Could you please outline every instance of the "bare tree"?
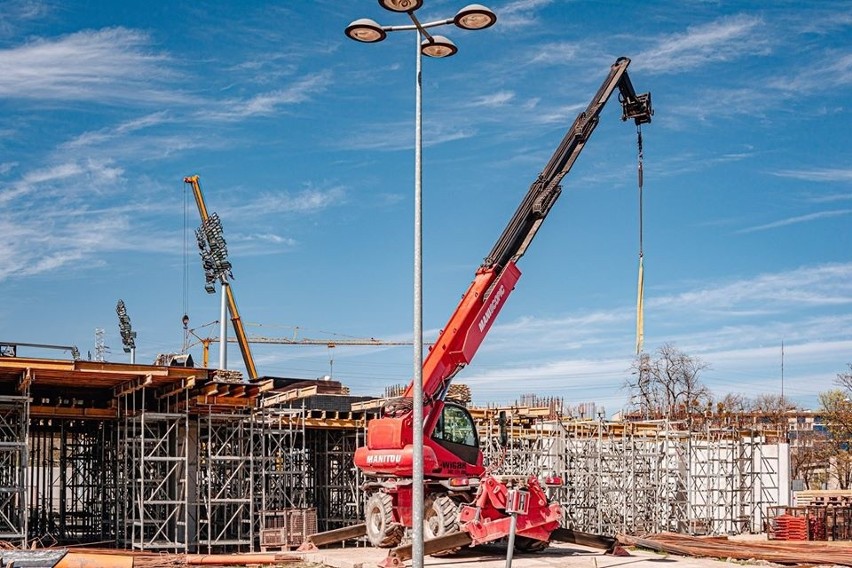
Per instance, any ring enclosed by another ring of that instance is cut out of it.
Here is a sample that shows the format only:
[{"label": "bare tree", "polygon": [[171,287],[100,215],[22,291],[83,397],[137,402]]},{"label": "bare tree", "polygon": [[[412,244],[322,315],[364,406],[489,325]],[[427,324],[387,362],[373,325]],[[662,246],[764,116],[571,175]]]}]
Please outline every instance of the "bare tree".
[{"label": "bare tree", "polygon": [[773,427],[780,436],[785,436],[788,429],[788,412],[796,409],[796,406],[782,395],[774,394],[760,394],[751,402],[750,409],[752,413],[761,417],[764,427]]},{"label": "bare tree", "polygon": [[825,473],[829,468],[831,452],[831,445],[828,435],[823,432],[811,430],[795,432],[795,439],[791,440],[792,444],[790,459],[791,475],[793,479],[801,479],[806,489],[813,489],[820,488],[825,481]]},{"label": "bare tree", "polygon": [[634,406],[647,417],[662,417],[676,419],[692,417],[694,413],[710,406],[712,401],[711,393],[700,380],[700,373],[710,366],[698,358],[689,356],[670,344],[665,344],[656,351],[656,359],[645,353],[634,361],[632,378],[627,380],[625,386],[629,389]]},{"label": "bare tree", "polygon": [[836,381],[838,385],[844,388],[848,391],[849,395],[852,395],[852,363],[847,364],[849,368],[849,372],[843,373],[838,373]]},{"label": "bare tree", "polygon": [[727,393],[715,402],[712,413],[717,425],[722,426],[728,426],[741,425],[747,414],[752,403],[748,398],[741,394],[737,393]]},{"label": "bare tree", "polygon": [[838,488],[846,490],[852,488],[852,451],[847,447],[840,447],[834,457],[834,462],[833,473],[838,483]]},{"label": "bare tree", "polygon": [[737,393],[726,393],[716,404],[717,413],[722,414],[739,414],[747,412],[753,403],[748,398],[741,394]]}]

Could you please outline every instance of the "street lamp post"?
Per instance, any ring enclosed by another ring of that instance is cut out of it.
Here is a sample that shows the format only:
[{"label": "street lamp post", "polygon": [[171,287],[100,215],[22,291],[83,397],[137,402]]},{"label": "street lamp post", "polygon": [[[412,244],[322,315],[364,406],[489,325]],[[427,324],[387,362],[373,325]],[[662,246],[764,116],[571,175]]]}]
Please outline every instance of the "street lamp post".
[{"label": "street lamp post", "polygon": [[496,16],[493,11],[479,4],[471,4],[464,7],[452,18],[423,23],[418,20],[414,12],[423,5],[423,0],[379,0],[380,5],[390,11],[407,14],[412,21],[411,25],[383,26],[373,20],[364,18],[353,21],[344,31],[350,39],[365,43],[376,43],[385,39],[390,31],[416,31],[415,134],[414,215],[413,355],[412,403],[413,407],[413,443],[414,447],[412,501],[412,560],[414,568],[422,568],[424,553],[424,534],[423,530],[424,510],[423,411],[422,366],[423,362],[422,287],[422,93],[421,68],[422,54],[436,59],[454,55],[458,50],[454,43],[444,36],[429,34],[428,29],[451,24],[466,30],[476,30],[488,28],[496,22]]}]

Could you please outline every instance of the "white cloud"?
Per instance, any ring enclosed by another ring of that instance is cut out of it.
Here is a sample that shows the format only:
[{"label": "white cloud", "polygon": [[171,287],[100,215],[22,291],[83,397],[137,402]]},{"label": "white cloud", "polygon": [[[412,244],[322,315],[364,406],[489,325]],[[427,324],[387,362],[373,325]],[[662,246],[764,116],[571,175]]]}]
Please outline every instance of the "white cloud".
[{"label": "white cloud", "polygon": [[[852,303],[852,263],[801,267],[792,271],[758,275],[733,282],[709,282],[704,287],[673,295],[646,295],[646,347],[669,343],[711,365],[703,378],[714,393],[745,392],[752,394],[777,391],[781,341],[785,341],[785,354],[788,370],[787,394],[805,400],[814,398],[816,392],[830,388],[835,373],[841,371],[852,349],[852,314],[838,311]],[[474,365],[456,380],[473,386],[475,398],[505,400],[521,393],[564,396],[573,403],[589,399],[605,405],[611,412],[626,403],[627,393],[621,389],[633,359],[632,343],[634,308],[615,309],[578,315],[539,318],[527,317],[495,324]],[[829,315],[817,315],[812,308],[832,307]]]},{"label": "white cloud", "polygon": [[339,186],[325,189],[311,187],[295,193],[286,191],[275,192],[267,191],[262,192],[249,202],[243,200],[239,203],[225,204],[228,211],[228,220],[256,219],[262,216],[296,213],[303,214],[315,213],[340,204],[346,200],[346,192],[344,188]]},{"label": "white cloud", "polygon": [[512,101],[515,97],[515,93],[508,91],[502,91],[495,93],[475,98],[468,106],[495,108],[501,107]]},{"label": "white cloud", "polygon": [[687,309],[700,313],[711,313],[715,311],[747,306],[752,303],[765,309],[788,309],[792,306],[808,305],[815,306],[852,305],[852,263],[808,266],[787,272],[762,274],[755,277],[724,284],[719,284],[667,297],[654,297],[646,299],[646,308]]},{"label": "white cloud", "polygon": [[852,214],[852,209],[840,209],[842,210],[825,211],[792,217],[761,225],[750,227],[736,231],[736,233],[742,234],[773,229],[790,225],[816,221],[829,218],[844,216]]},{"label": "white cloud", "polygon": [[731,61],[755,55],[764,55],[769,53],[769,41],[763,35],[763,21],[754,16],[738,15],[717,20],[707,24],[689,27],[686,32],[668,35],[659,40],[656,46],[638,54],[634,59],[634,67],[647,74],[657,74],[678,73],[718,62]]},{"label": "white cloud", "polygon": [[505,5],[499,10],[498,19],[498,26],[511,29],[528,26],[535,24],[538,20],[535,13],[539,9],[545,7],[553,3],[553,0],[515,0]]},{"label": "white cloud", "polygon": [[[341,147],[350,150],[381,150],[392,151],[413,149],[415,141],[411,122],[373,122],[362,128],[350,136],[342,137],[339,141]],[[473,127],[453,121],[441,120],[430,120],[423,125],[422,140],[423,147],[430,147],[449,142],[473,137],[476,133]]]},{"label": "white cloud", "polygon": [[323,92],[331,83],[331,76],[329,72],[325,71],[306,76],[299,79],[286,88],[256,95],[246,100],[238,99],[225,101],[213,108],[199,112],[197,118],[215,120],[237,120],[249,117],[274,114],[280,107],[310,101],[313,95]]},{"label": "white cloud", "polygon": [[536,50],[529,59],[531,63],[549,66],[566,64],[575,60],[580,52],[582,46],[576,43],[568,42],[557,42],[544,44],[536,48]]},{"label": "white cloud", "polygon": [[168,121],[168,112],[164,111],[159,111],[120,123],[116,126],[105,128],[95,131],[88,131],[65,143],[60,145],[60,150],[65,150],[107,144],[121,137],[155,126],[162,124]]},{"label": "white cloud", "polygon": [[852,168],[812,168],[814,169],[791,170],[783,170],[772,172],[775,176],[809,181],[826,182],[847,182],[852,181]]},{"label": "white cloud", "polygon": [[0,18],[0,35],[10,35],[14,33],[18,26],[29,21],[39,19],[49,12],[50,6],[48,3],[37,0],[5,0],[2,6],[3,14]]},{"label": "white cloud", "polygon": [[145,105],[158,104],[168,101],[188,102],[190,98],[185,95],[156,86],[174,77],[169,67],[169,57],[151,52],[149,37],[143,32],[119,27],[83,31],[57,38],[33,40],[21,46],[0,50],[0,96],[7,98],[58,101],[97,101],[103,103],[132,102]]},{"label": "white cloud", "polygon": [[770,89],[782,91],[800,97],[803,93],[820,92],[845,87],[852,84],[852,54],[831,52],[818,59],[809,61],[807,65],[803,65],[791,73],[787,73],[768,81],[766,87]]}]

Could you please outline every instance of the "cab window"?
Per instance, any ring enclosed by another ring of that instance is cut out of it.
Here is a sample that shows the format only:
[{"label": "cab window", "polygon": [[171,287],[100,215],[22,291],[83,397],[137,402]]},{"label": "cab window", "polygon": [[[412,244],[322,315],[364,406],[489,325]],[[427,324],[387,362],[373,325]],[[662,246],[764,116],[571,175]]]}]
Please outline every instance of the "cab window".
[{"label": "cab window", "polygon": [[461,408],[454,406],[447,405],[444,408],[441,416],[433,434],[433,438],[457,444],[469,446],[477,446],[476,433],[475,427],[468,413]]}]

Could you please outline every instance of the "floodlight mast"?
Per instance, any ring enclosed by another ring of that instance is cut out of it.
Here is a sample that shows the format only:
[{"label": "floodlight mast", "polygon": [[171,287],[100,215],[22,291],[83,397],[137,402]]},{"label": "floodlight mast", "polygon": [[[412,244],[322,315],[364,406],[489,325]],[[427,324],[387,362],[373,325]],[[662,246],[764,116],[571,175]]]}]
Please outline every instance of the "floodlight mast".
[{"label": "floodlight mast", "polygon": [[130,353],[130,363],[135,365],[135,359],[136,343],[135,345],[136,332],[132,331],[130,319],[123,300],[119,299],[116,306],[116,312],[118,316],[120,333],[124,347],[123,349],[125,353]]},{"label": "floodlight mast", "polygon": [[220,367],[225,368],[224,354],[226,350],[226,334],[224,330],[224,322],[226,315],[226,305],[230,313],[232,323],[249,379],[253,380],[258,378],[258,374],[243,324],[241,320],[232,289],[227,279],[230,274],[230,264],[227,260],[227,250],[222,236],[220,220],[216,214],[209,215],[200,186],[198,175],[184,177],[184,182],[191,186],[201,219],[202,225],[201,229],[196,233],[201,246],[202,232],[206,236],[212,233],[215,241],[219,244],[216,250],[211,251],[211,258],[206,258],[202,248],[202,261],[208,277],[205,287],[209,294],[213,292],[209,269],[213,267],[209,263],[219,267],[219,271],[214,276],[221,283],[223,297],[221,319],[223,328],[220,332]]}]

